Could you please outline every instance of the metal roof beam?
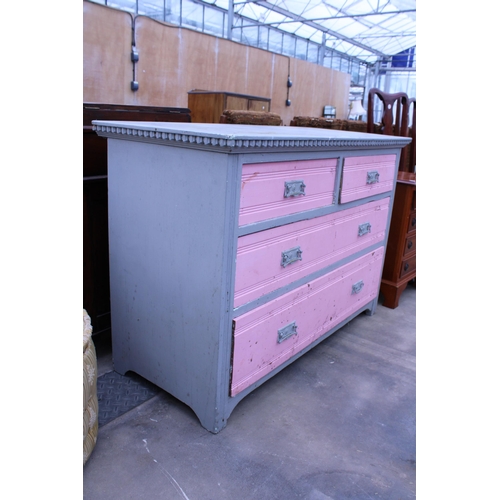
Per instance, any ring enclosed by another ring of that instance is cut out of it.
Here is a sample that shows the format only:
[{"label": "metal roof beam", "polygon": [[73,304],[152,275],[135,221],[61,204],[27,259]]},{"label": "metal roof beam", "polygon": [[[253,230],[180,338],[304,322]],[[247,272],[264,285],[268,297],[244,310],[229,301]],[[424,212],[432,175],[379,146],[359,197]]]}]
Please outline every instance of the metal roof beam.
[{"label": "metal roof beam", "polygon": [[276,6],[265,0],[254,0],[254,3],[258,4],[280,14],[292,19],[296,22],[300,22],[313,28],[347,42],[353,45],[369,52],[375,55],[383,57],[389,57],[391,56],[358,42],[352,39],[316,23],[291,12]]},{"label": "metal roof beam", "polygon": [[[307,21],[314,21],[331,20],[344,19],[346,18],[351,19],[355,19],[361,17],[375,16],[388,15],[412,12],[416,12],[416,9],[409,9],[411,10],[397,11],[378,13],[375,12],[371,13],[350,15],[334,16],[307,19]],[[263,22],[258,24],[265,25],[276,25],[288,23],[299,22],[296,20],[292,20],[288,21],[284,21],[267,23]],[[290,13],[288,16],[292,15]]]}]

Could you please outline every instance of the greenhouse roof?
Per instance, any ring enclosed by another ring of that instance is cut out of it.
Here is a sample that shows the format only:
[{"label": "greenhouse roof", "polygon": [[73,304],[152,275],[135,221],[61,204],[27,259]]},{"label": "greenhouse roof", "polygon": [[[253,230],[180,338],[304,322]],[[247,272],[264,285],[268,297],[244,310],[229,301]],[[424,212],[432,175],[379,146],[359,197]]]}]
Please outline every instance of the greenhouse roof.
[{"label": "greenhouse roof", "polygon": [[259,1],[243,0],[203,0],[204,4],[217,6],[226,10],[233,8],[235,14],[256,22],[263,26],[273,27],[312,41],[334,50],[369,63],[398,54],[416,46],[416,0],[263,0]]}]

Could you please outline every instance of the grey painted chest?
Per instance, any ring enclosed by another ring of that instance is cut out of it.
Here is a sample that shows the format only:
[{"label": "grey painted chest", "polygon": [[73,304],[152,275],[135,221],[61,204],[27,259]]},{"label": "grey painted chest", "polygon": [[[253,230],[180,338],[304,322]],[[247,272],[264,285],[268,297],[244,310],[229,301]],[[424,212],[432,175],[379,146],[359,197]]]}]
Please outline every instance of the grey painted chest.
[{"label": "grey painted chest", "polygon": [[250,392],[363,311],[373,314],[377,300],[400,152],[409,139],[320,129],[234,125],[93,121],[97,134],[108,138],[108,182],[110,271],[113,359],[116,372],[134,371],[191,407],[204,428],[216,433],[224,428],[233,409]]}]

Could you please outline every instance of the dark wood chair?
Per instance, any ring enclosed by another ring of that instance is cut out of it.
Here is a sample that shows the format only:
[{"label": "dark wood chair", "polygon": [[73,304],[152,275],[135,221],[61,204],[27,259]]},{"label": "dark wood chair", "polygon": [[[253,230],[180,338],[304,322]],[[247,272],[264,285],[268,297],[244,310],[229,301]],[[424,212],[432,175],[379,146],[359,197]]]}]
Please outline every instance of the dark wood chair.
[{"label": "dark wood chair", "polygon": [[[387,93],[375,88],[371,88],[368,93],[367,130],[368,133],[380,133],[384,135],[404,136],[408,137],[408,119],[409,99],[406,93],[401,92],[395,93]],[[378,128],[375,123],[375,109],[376,97],[380,100],[383,105],[381,122]],[[406,167],[407,159],[409,153],[407,145],[401,152],[399,170],[404,171]]]},{"label": "dark wood chair", "polygon": [[[406,93],[401,92],[390,94],[375,88],[369,89],[368,98],[367,125],[367,129],[369,133],[375,133],[374,112],[375,96],[382,102],[383,107],[381,123],[382,127],[380,133],[386,135],[407,136],[408,130],[408,97]],[[396,104],[396,113],[394,113],[394,107]]]}]

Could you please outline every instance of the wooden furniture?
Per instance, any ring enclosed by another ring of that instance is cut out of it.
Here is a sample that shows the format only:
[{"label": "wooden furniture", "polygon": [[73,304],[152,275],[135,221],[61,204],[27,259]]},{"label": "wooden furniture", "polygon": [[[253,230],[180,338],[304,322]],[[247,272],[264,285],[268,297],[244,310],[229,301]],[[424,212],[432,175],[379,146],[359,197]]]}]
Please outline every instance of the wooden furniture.
[{"label": "wooden furniture", "polygon": [[[368,110],[368,131],[374,131],[374,99],[376,95],[383,102],[382,134],[393,135],[409,136],[408,121],[409,108],[412,107],[413,113],[411,132],[412,142],[402,150],[396,186],[394,205],[381,284],[381,293],[383,297],[383,305],[390,308],[398,307],[400,297],[409,282],[416,277],[416,175],[415,171],[416,163],[416,99],[408,99],[405,93],[388,94],[372,88],[369,93]],[[396,108],[393,114],[395,104]]]},{"label": "wooden furniture", "polygon": [[188,93],[188,107],[191,111],[192,122],[203,123],[219,123],[224,110],[236,110],[265,111],[269,112],[271,107],[271,100],[270,98],[227,92],[197,90],[193,90]]},{"label": "wooden furniture", "polygon": [[[383,92],[375,88],[371,88],[368,93],[367,132],[406,137],[408,136],[408,96],[402,92],[392,94]],[[374,120],[374,110],[376,97],[378,97],[383,105],[381,122],[381,126],[377,129]],[[408,147],[402,149],[399,168],[403,172],[408,152]]]},{"label": "wooden furniture", "polygon": [[383,305],[393,309],[398,307],[400,297],[409,282],[416,277],[416,177],[413,173],[399,172],[396,187],[394,205],[389,234],[386,257],[381,284],[381,293],[384,299]]},{"label": "wooden furniture", "polygon": [[[367,132],[367,123],[359,120],[348,120],[332,118],[301,116],[295,116],[290,122],[290,126],[295,127],[302,127],[323,128],[337,130],[342,130],[356,132]],[[379,128],[375,127],[375,133],[379,133]]]},{"label": "wooden furniture", "polygon": [[98,135],[108,138],[109,163],[108,167],[110,258],[113,358],[115,371],[123,374],[131,369],[191,407],[204,427],[214,433],[220,432],[237,403],[250,392],[363,311],[373,313],[377,303],[398,161],[400,150],[410,139],[329,130],[292,127],[212,124],[143,124],[136,122],[93,121]]},{"label": "wooden furniture", "polygon": [[220,123],[235,124],[262,125],[269,125],[278,126],[283,124],[279,114],[263,111],[235,110],[229,110],[225,109],[220,117]]},{"label": "wooden furniture", "polygon": [[92,103],[83,103],[83,305],[92,319],[94,335],[109,332],[111,323],[110,312],[108,244],[107,172],[107,141],[92,130],[91,120],[96,119],[118,119],[145,121],[171,121],[190,122],[189,109]]},{"label": "wooden furniture", "polygon": [[416,173],[416,98],[409,98],[408,103],[409,111],[411,111],[412,119],[412,123],[410,128],[409,126],[409,131],[408,135],[411,137],[412,141],[410,145],[405,147],[409,148],[409,154],[407,155],[408,161],[408,167],[403,171]]}]

